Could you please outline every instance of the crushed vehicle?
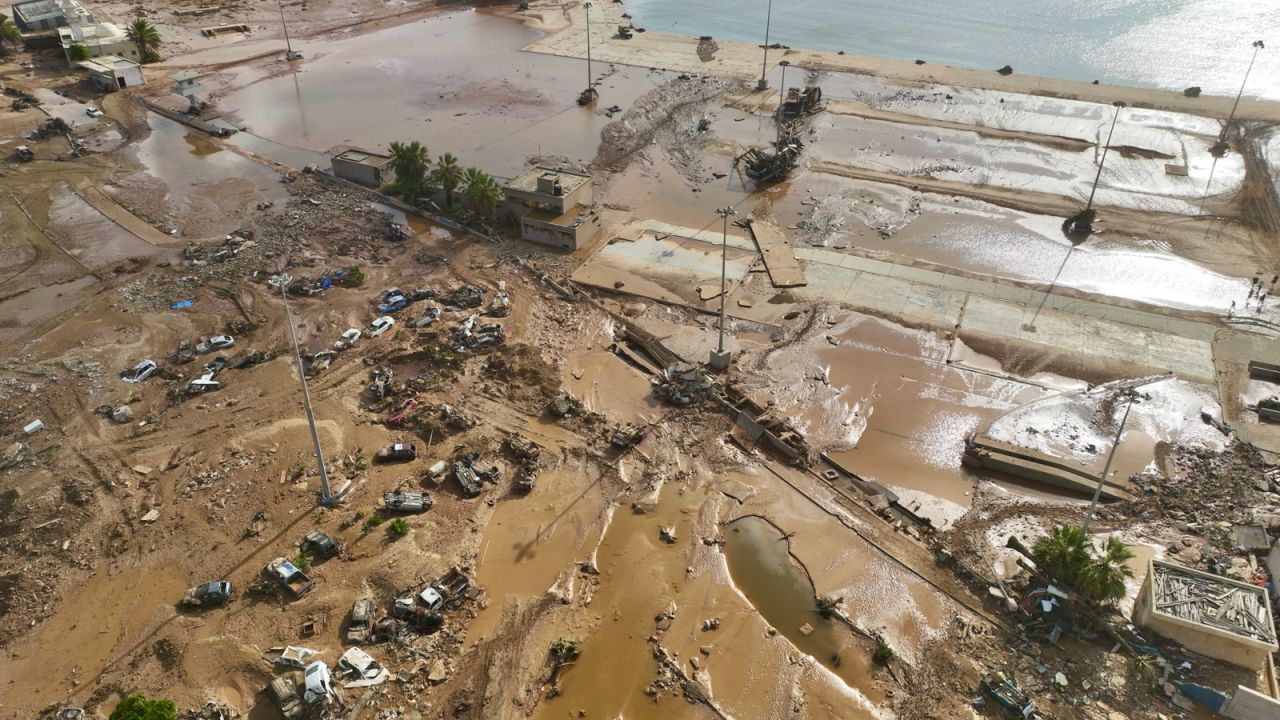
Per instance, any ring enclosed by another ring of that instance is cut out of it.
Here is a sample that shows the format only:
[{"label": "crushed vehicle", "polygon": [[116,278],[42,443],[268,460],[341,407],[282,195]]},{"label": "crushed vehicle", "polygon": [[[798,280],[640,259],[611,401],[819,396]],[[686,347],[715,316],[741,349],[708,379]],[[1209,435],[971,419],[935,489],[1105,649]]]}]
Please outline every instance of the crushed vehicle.
[{"label": "crushed vehicle", "polygon": [[20,145],[15,148],[14,154],[15,158],[21,162],[32,162],[35,158],[34,152],[28,146],[24,145]]},{"label": "crushed vehicle", "polygon": [[272,665],[287,667],[298,669],[304,669],[319,652],[313,649],[290,645],[283,648],[272,648],[272,652],[279,651],[279,655],[271,660]]},{"label": "crushed vehicle", "polygon": [[299,598],[306,594],[312,587],[313,583],[309,576],[284,557],[277,557],[268,563],[263,570],[265,576],[273,580],[282,587],[294,597]]},{"label": "crushed vehicle", "polygon": [[231,599],[233,588],[230,580],[215,580],[188,589],[181,601],[182,607],[195,608],[211,607],[227,603]]},{"label": "crushed vehicle", "polygon": [[337,355],[333,351],[325,350],[303,357],[304,373],[307,377],[312,377],[327,369],[337,359]]},{"label": "crushed vehicle", "polygon": [[218,335],[207,338],[203,338],[196,344],[195,349],[197,353],[206,353],[231,347],[234,343],[234,338],[229,335]]},{"label": "crushed vehicle", "polygon": [[391,391],[391,382],[394,374],[393,369],[389,366],[376,366],[372,372],[372,381],[369,387],[369,391],[375,400],[380,400],[386,397]]},{"label": "crushed vehicle", "polygon": [[69,707],[59,710],[57,713],[54,720],[82,720],[85,716],[85,710],[77,707]]},{"label": "crushed vehicle", "polygon": [[566,392],[561,392],[555,396],[548,402],[547,413],[553,417],[561,419],[567,418],[576,414],[582,410],[582,403],[576,398]]},{"label": "crushed vehicle", "polygon": [[475,308],[480,306],[483,301],[483,291],[474,285],[464,284],[451,293],[445,300],[446,304],[451,307],[461,308]]},{"label": "crushed vehicle", "polygon": [[331,674],[327,665],[322,661],[316,661],[307,666],[303,671],[304,683],[303,699],[308,703],[314,705],[326,702],[334,696],[334,691]]},{"label": "crushed vehicle", "polygon": [[416,445],[409,443],[398,443],[379,449],[374,456],[374,461],[379,463],[402,462],[407,462],[416,459]]},{"label": "crushed vehicle", "polygon": [[354,688],[374,686],[385,682],[390,676],[390,672],[369,654],[358,647],[353,647],[345,651],[339,659],[337,665],[338,670],[343,672],[352,677],[352,681],[344,683],[344,688]]},{"label": "crushed vehicle", "polygon": [[375,337],[382,335],[390,329],[395,323],[395,319],[388,316],[381,316],[372,321],[369,327],[369,332],[370,336]]},{"label": "crushed vehicle", "polygon": [[376,610],[373,601],[368,598],[362,598],[355,601],[351,610],[346,632],[346,640],[351,643],[361,643],[369,641],[372,636],[374,626],[376,622]]},{"label": "crushed vehicle", "polygon": [[153,361],[149,359],[145,359],[121,373],[121,379],[130,383],[141,383],[158,371],[158,365]]},{"label": "crushed vehicle", "polygon": [[340,554],[342,549],[340,544],[326,533],[320,530],[313,530],[306,535],[300,545],[300,550],[315,559],[326,559],[334,557]]},{"label": "crushed vehicle", "polygon": [[392,491],[383,494],[384,511],[388,513],[420,513],[429,510],[433,505],[433,499],[429,494],[417,492]]},{"label": "crushed vehicle", "polygon": [[480,455],[476,453],[468,453],[460,460],[453,464],[453,474],[459,485],[465,497],[473,498],[479,495],[482,490],[482,481],[496,482],[500,473],[498,466],[491,466],[487,468],[479,468],[476,464]]},{"label": "crushed vehicle", "polygon": [[266,354],[253,348],[246,348],[233,355],[228,361],[228,367],[235,369],[241,369],[267,361]]},{"label": "crushed vehicle", "polygon": [[350,328],[343,332],[339,339],[333,345],[333,350],[345,350],[356,346],[362,335],[361,330],[356,328]]},{"label": "crushed vehicle", "polygon": [[813,114],[821,110],[822,91],[820,86],[811,86],[803,89],[796,87],[788,88],[786,96],[780,105],[778,111],[780,117],[787,119],[793,119]]},{"label": "crushed vehicle", "polygon": [[540,455],[541,447],[517,433],[511,433],[504,439],[504,445],[517,462],[517,466],[514,489],[519,492],[526,493],[532,491],[538,470],[537,461]]},{"label": "crushed vehicle", "polygon": [[194,361],[196,353],[194,344],[186,340],[182,340],[179,344],[176,350],[165,358],[170,362],[176,364],[185,364]]},{"label": "crushed vehicle", "polygon": [[205,365],[200,376],[190,382],[187,387],[187,394],[198,394],[218,389],[222,386],[216,379],[217,375],[227,366],[227,360],[220,355],[215,360]]},{"label": "crushed vehicle", "polygon": [[613,448],[620,450],[626,450],[639,444],[644,438],[646,434],[645,429],[630,423],[615,426],[610,437],[610,443]]},{"label": "crushed vehicle", "polygon": [[980,687],[984,693],[1013,716],[1021,718],[1039,718],[1034,703],[1020,687],[1017,682],[1003,672],[989,672],[981,681]]},{"label": "crushed vehicle", "polygon": [[470,577],[455,565],[447,571],[434,583],[416,593],[407,593],[397,598],[392,606],[392,616],[407,621],[416,628],[434,631],[443,625],[442,613],[447,609],[456,609],[465,601],[473,599],[481,592],[473,584]]},{"label": "crushed vehicle", "polygon": [[422,328],[430,325],[440,318],[441,314],[440,308],[432,306],[425,309],[421,315],[415,323],[415,327]]},{"label": "crushed vehicle", "polygon": [[426,300],[430,300],[436,298],[437,294],[435,290],[428,288],[419,288],[410,292],[405,295],[406,299],[411,303]]},{"label": "crushed vehicle", "polygon": [[308,712],[298,691],[303,679],[301,674],[295,672],[279,676],[273,679],[267,688],[267,693],[285,720],[300,720]]},{"label": "crushed vehicle", "polygon": [[385,289],[379,296],[379,302],[386,302],[395,297],[403,297],[404,295],[403,291],[397,287]]},{"label": "crushed vehicle", "polygon": [[399,427],[403,425],[409,412],[419,403],[416,397],[412,397],[405,401],[398,412],[389,417],[386,421],[386,425],[390,427]]}]

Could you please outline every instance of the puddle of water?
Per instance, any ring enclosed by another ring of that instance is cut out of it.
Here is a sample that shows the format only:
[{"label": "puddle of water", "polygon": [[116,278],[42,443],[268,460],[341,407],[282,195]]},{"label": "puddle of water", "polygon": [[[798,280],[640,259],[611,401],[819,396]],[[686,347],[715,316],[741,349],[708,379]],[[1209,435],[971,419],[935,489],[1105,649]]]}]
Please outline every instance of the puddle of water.
[{"label": "puddle of water", "polygon": [[[782,633],[796,648],[809,655],[836,674],[849,686],[866,692],[874,687],[869,674],[870,652],[848,629],[824,618],[815,611],[815,591],[808,575],[791,556],[786,536],[768,521],[756,516],[747,516],[726,525],[724,550],[732,580],[770,626]],[[870,701],[879,702],[882,698],[869,694]]]},{"label": "puddle of water", "polygon": [[[519,52],[540,34],[512,20],[469,10],[446,12],[420,21],[332,41],[315,39],[299,43],[307,58],[296,73],[260,80],[228,94],[221,101],[251,133],[288,145],[322,151],[343,143],[378,150],[392,141],[422,140],[434,153],[453,152],[464,163],[504,177],[514,176],[526,167],[525,159],[539,154],[561,156],[584,164],[594,157],[602,128],[611,121],[602,111],[613,104],[627,107],[640,95],[671,75],[640,68],[594,65],[601,97],[594,108],[580,108],[575,102],[587,69],[580,60]],[[369,122],[369,112],[377,112],[378,123]],[[387,48],[396,48],[395,56],[387,55]]]},{"label": "puddle of water", "polygon": [[99,211],[65,184],[50,193],[49,230],[61,237],[59,243],[84,264],[96,271],[107,270],[128,258],[145,258],[160,254],[166,251],[144,241],[118,225]]}]

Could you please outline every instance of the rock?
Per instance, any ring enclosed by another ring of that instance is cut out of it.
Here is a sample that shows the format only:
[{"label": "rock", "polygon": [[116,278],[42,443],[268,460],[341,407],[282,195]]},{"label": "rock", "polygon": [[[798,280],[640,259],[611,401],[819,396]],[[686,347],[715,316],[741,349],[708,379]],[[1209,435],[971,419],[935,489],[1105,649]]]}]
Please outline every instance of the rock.
[{"label": "rock", "polygon": [[699,652],[703,655],[708,657],[711,653],[711,646],[707,645],[699,646]]},{"label": "rock", "polygon": [[133,417],[133,413],[132,408],[128,405],[122,405],[112,410],[111,418],[114,422],[121,423],[126,423],[132,421]]},{"label": "rock", "polygon": [[1269,482],[1265,479],[1260,478],[1254,481],[1254,488],[1260,492],[1271,492],[1271,486]]},{"label": "rock", "polygon": [[700,663],[697,657],[689,657],[688,661],[693,670],[696,671],[700,668]]},{"label": "rock", "polygon": [[703,631],[712,631],[717,630],[720,626],[720,620],[717,618],[711,618],[704,621],[703,626]]},{"label": "rock", "polygon": [[432,664],[427,675],[427,680],[434,684],[441,683],[448,679],[448,674],[442,660],[437,658]]},{"label": "rock", "polygon": [[148,523],[154,523],[160,518],[160,510],[157,508],[153,508],[140,518],[141,522]]},{"label": "rock", "polygon": [[1013,70],[1010,65],[1006,65],[996,71],[1003,76],[1007,76],[1012,74]]},{"label": "rock", "polygon": [[1054,677],[1054,682],[1059,688],[1063,688],[1067,687],[1068,682],[1066,676],[1061,672],[1057,672]]},{"label": "rock", "polygon": [[1197,86],[1191,86],[1184,89],[1184,96],[1189,97],[1195,98],[1200,96],[1201,92],[1201,87]]},{"label": "rock", "polygon": [[659,538],[664,542],[668,544],[674,544],[677,542],[677,538],[675,528],[673,527],[665,527],[660,529]]},{"label": "rock", "polygon": [[149,466],[143,465],[136,465],[131,469],[140,475],[146,476],[150,474],[153,470]]}]

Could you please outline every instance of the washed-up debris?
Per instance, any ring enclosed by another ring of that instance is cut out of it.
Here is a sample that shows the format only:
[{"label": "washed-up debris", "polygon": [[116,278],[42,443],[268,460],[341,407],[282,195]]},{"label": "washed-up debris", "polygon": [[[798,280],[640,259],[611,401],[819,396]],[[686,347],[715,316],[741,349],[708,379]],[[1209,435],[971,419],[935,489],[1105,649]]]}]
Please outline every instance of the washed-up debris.
[{"label": "washed-up debris", "polygon": [[547,413],[555,418],[561,419],[570,417],[578,413],[582,410],[582,403],[576,398],[566,392],[561,392],[552,397],[547,406]]},{"label": "washed-up debris", "polygon": [[652,381],[654,394],[661,399],[676,405],[687,405],[704,401],[711,396],[713,387],[711,379],[701,368],[685,363],[678,363],[665,369]]}]

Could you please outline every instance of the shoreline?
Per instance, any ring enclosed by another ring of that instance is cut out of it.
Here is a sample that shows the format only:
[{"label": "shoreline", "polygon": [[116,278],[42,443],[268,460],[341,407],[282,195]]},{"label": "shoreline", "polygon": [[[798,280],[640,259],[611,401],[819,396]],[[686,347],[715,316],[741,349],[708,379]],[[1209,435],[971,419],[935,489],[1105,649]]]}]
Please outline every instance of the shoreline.
[{"label": "shoreline", "polygon": [[[1107,104],[1122,100],[1132,107],[1176,112],[1223,120],[1229,114],[1235,98],[1205,94],[1192,99],[1179,91],[1103,84],[1019,74],[1001,75],[994,69],[980,69],[929,63],[919,65],[910,61],[818,50],[790,48],[770,51],[770,75],[777,72],[777,61],[785,59],[798,70],[812,70],[866,75],[904,84],[950,86]],[[746,80],[759,79],[763,52],[760,45],[738,41],[716,39],[706,48],[698,38],[652,31],[637,33],[629,41],[612,38],[613,29],[631,23],[621,2],[593,4],[591,43],[593,62],[613,63]],[[530,9],[511,16],[547,34],[523,48],[528,52],[586,59],[585,14],[580,3],[564,6],[543,1],[531,3]],[[1237,119],[1280,123],[1280,101],[1243,97],[1236,112]],[[769,93],[777,91],[771,80]]]}]

